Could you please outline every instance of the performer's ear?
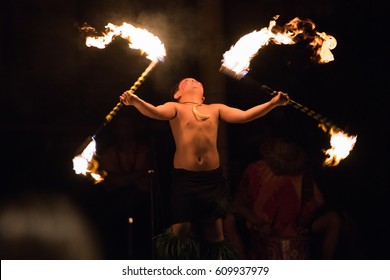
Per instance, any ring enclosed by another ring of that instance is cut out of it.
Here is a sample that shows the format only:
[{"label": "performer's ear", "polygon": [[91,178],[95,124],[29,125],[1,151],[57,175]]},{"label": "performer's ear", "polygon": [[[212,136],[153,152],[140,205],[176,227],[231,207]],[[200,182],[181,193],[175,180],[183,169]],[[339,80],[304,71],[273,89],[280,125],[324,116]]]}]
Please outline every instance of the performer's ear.
[{"label": "performer's ear", "polygon": [[181,96],[181,92],[179,89],[174,95],[174,99],[179,99]]}]

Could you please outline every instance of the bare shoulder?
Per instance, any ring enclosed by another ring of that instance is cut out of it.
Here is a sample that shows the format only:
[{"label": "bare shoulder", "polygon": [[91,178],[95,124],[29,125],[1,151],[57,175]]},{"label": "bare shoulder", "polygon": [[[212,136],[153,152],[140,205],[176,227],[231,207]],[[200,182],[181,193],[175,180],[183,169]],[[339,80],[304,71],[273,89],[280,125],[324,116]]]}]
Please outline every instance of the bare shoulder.
[{"label": "bare shoulder", "polygon": [[229,107],[229,106],[222,103],[214,103],[209,105],[211,110],[216,111],[218,111],[220,113],[224,111],[228,110],[232,107]]},{"label": "bare shoulder", "polygon": [[180,104],[176,102],[169,101],[169,102],[164,103],[158,107],[163,108],[166,110],[177,110]]},{"label": "bare shoulder", "polygon": [[165,103],[164,102],[163,106],[171,107],[175,107],[179,104],[177,102],[169,101]]},{"label": "bare shoulder", "polygon": [[211,109],[214,110],[218,110],[226,108],[228,108],[228,106],[224,104],[220,103],[213,103],[211,104],[204,104],[207,106]]}]

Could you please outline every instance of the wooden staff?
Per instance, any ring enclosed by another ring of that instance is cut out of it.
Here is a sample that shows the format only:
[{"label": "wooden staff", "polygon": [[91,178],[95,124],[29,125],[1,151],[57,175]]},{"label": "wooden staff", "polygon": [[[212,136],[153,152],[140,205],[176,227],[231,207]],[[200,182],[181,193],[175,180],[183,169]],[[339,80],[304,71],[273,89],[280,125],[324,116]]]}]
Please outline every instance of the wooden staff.
[{"label": "wooden staff", "polygon": [[[152,61],[149,65],[137,80],[131,87],[129,91],[133,94],[145,80],[146,77],[157,64],[157,62],[156,61]],[[105,120],[104,122],[96,132],[93,137],[95,138],[97,134],[101,131],[103,127],[107,126],[122,107],[123,103],[122,102],[118,102],[114,108],[106,115]]]}]

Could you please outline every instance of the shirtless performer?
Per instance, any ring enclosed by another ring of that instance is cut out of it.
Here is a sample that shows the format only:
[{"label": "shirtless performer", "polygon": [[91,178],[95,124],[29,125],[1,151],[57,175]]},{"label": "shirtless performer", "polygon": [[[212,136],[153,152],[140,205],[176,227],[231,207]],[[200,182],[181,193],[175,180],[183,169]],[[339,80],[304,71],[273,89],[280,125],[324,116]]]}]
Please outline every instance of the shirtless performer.
[{"label": "shirtless performer", "polygon": [[172,177],[171,218],[172,226],[157,238],[156,245],[157,257],[161,259],[236,259],[237,255],[233,248],[225,241],[222,226],[222,220],[228,205],[229,190],[224,182],[217,145],[217,137],[219,122],[223,121],[229,123],[246,123],[263,116],[278,106],[286,105],[289,101],[288,95],[280,92],[269,101],[251,108],[245,111],[222,104],[203,104],[204,98],[203,84],[192,78],[185,78],[178,85],[174,93],[174,97],[178,102],[167,102],[158,106],[154,106],[128,91],[124,92],[120,97],[120,101],[126,105],[133,105],[139,112],[148,117],[159,120],[169,120],[175,143],[176,149],[174,157]]}]

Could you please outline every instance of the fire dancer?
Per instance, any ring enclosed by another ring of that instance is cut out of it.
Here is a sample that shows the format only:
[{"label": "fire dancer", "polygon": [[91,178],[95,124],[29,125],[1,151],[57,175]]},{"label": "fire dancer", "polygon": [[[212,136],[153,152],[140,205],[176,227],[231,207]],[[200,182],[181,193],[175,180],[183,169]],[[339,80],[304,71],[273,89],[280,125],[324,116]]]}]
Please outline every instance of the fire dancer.
[{"label": "fire dancer", "polygon": [[217,145],[217,134],[220,121],[224,121],[228,123],[247,123],[265,115],[276,107],[286,105],[290,99],[286,93],[280,92],[269,101],[246,110],[242,110],[222,104],[204,104],[204,89],[202,83],[192,78],[184,78],[175,88],[173,97],[178,102],[167,102],[159,106],[155,106],[143,100],[129,91],[124,92],[120,97],[120,101],[127,105],[133,105],[145,116],[159,120],[169,120],[176,147],[173,162],[171,204],[171,220],[172,226],[156,238],[157,257],[163,259],[237,259],[237,253],[225,240],[222,227],[222,218],[225,214],[228,206],[229,191],[223,177]]}]

